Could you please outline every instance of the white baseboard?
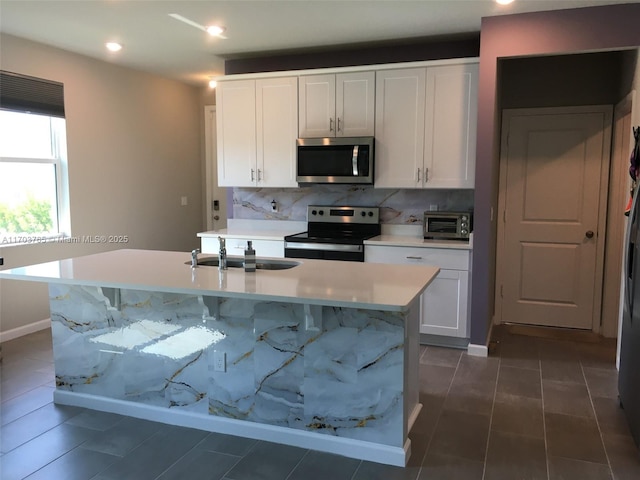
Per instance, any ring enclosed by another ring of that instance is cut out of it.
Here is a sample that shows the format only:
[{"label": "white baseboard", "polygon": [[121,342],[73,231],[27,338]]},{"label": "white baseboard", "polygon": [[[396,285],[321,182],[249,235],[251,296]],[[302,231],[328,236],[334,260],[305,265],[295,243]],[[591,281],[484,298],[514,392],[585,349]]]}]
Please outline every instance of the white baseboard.
[{"label": "white baseboard", "polygon": [[474,344],[469,343],[467,351],[468,355],[482,357],[488,357],[489,350],[488,346],[491,338],[493,326],[493,321],[490,325],[489,330],[487,334],[486,345]]},{"label": "white baseboard", "polygon": [[423,407],[422,403],[417,403],[409,417],[408,424],[408,431],[412,431],[411,430],[421,411]]},{"label": "white baseboard", "polygon": [[48,318],[33,323],[5,331],[0,333],[0,342],[4,342],[45,329],[50,328],[51,323],[49,318]]},{"label": "white baseboard", "polygon": [[469,344],[467,352],[469,356],[488,357],[488,347],[485,345]]},{"label": "white baseboard", "polygon": [[258,423],[208,415],[127,401],[62,390],[54,390],[54,403],[82,407],[180,426],[262,440],[322,451],[374,462],[403,467],[405,466],[410,454],[410,439],[406,440],[405,445],[396,447],[365,441]]}]

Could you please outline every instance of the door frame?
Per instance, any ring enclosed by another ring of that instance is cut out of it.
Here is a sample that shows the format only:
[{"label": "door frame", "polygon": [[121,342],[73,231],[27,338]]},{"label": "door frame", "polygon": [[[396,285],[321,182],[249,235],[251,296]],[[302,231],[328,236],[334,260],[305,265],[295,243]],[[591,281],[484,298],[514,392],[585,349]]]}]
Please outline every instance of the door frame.
[{"label": "door frame", "polygon": [[216,105],[205,105],[204,110],[205,138],[205,209],[206,221],[205,225],[207,231],[214,230],[213,215],[214,215],[213,202],[215,198],[221,199],[219,214],[221,223],[217,229],[227,228],[227,212],[226,189],[218,186],[217,151],[216,131],[215,127],[216,117]]},{"label": "door frame", "polygon": [[[607,244],[605,252],[605,281],[603,289],[603,304],[602,313],[604,320],[602,326],[602,334],[606,337],[614,338],[618,336],[619,322],[622,317],[621,302],[625,234],[627,221],[625,216],[615,214],[613,206],[617,205],[623,210],[629,198],[630,177],[628,171],[630,151],[632,147],[631,120],[634,91],[616,104],[613,111],[611,149],[611,167],[609,199],[611,214],[607,216]],[[629,123],[628,131],[621,131],[619,121],[627,119]]]},{"label": "door frame", "polygon": [[611,145],[611,130],[613,113],[611,105],[597,105],[595,106],[552,107],[503,109],[502,114],[501,139],[499,166],[499,181],[496,242],[496,279],[494,295],[494,309],[493,324],[498,325],[502,323],[502,288],[504,275],[505,225],[507,174],[507,159],[505,155],[508,150],[509,126],[511,117],[526,115],[557,114],[600,113],[605,114],[605,125],[603,135],[603,163],[601,171],[596,250],[596,277],[594,285],[594,300],[591,331],[601,333],[602,306],[604,274],[604,256],[605,248],[608,192],[610,183]]}]

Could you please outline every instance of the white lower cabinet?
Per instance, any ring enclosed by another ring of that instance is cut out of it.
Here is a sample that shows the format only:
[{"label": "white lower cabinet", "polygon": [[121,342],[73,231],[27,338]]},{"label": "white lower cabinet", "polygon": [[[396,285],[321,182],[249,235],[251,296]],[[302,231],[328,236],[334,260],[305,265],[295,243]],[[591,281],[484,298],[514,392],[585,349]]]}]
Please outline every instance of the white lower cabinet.
[{"label": "white lower cabinet", "polygon": [[468,296],[469,290],[469,274],[471,255],[470,250],[421,247],[387,246],[365,245],[365,262],[378,263],[411,264],[436,266],[441,269],[438,275],[428,287],[422,296],[421,305],[421,321],[420,334],[439,335],[460,338],[468,338],[469,308]]},{"label": "white lower cabinet", "polygon": [[[284,258],[284,239],[280,240],[250,240],[258,258],[263,257]],[[248,238],[240,238],[228,237],[225,235],[221,235],[226,239],[226,245],[227,255],[232,256],[243,256],[247,244]],[[207,254],[219,254],[219,241],[217,237],[202,237],[201,242],[201,252]]]}]

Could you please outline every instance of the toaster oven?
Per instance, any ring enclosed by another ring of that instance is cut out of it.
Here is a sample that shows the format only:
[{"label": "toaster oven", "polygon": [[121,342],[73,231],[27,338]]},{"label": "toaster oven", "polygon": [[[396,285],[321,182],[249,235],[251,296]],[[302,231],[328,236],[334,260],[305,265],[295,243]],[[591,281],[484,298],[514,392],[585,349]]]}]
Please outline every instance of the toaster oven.
[{"label": "toaster oven", "polygon": [[472,231],[472,212],[455,212],[433,211],[424,212],[423,235],[425,239],[460,240],[468,240],[470,232]]}]

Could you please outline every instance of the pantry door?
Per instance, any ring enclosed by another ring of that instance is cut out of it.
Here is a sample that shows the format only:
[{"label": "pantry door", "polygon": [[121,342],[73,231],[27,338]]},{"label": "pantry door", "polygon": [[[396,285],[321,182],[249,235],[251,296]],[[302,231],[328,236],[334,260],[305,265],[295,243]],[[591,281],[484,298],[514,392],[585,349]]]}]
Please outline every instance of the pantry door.
[{"label": "pantry door", "polygon": [[592,330],[595,324],[599,326],[604,254],[604,235],[609,162],[611,114],[611,107],[574,107],[545,109],[505,110],[503,120],[503,138],[501,154],[501,179],[498,258],[500,284],[496,295],[502,322]]}]

